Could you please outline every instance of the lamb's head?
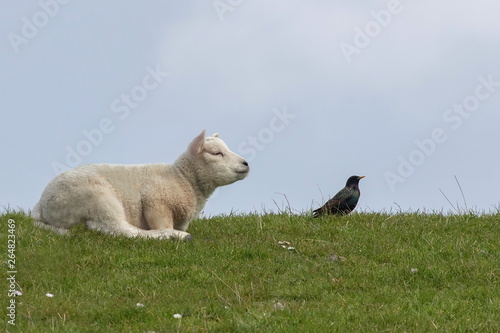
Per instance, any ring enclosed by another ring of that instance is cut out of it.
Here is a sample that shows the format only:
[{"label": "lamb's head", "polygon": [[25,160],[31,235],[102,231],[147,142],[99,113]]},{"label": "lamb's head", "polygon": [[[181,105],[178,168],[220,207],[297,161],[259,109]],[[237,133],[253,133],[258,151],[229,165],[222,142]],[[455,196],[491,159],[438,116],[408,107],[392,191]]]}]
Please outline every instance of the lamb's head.
[{"label": "lamb's head", "polygon": [[241,157],[230,150],[224,142],[220,139],[218,133],[210,137],[205,137],[205,130],[199,135],[193,139],[186,153],[194,170],[192,171],[196,174],[197,181],[213,186],[214,189],[219,186],[227,185],[243,179],[248,175],[249,171],[248,163]]}]

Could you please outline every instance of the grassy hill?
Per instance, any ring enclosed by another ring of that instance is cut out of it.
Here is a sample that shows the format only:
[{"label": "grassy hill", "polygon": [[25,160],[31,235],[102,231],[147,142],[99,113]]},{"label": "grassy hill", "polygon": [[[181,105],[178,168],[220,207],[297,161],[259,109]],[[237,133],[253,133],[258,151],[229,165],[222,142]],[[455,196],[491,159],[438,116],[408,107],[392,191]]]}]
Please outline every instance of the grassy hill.
[{"label": "grassy hill", "polygon": [[[22,295],[8,298],[9,280],[2,279],[1,289],[2,326],[9,332],[261,332],[500,332],[500,262],[499,258],[500,214],[477,216],[473,214],[448,216],[437,214],[353,214],[349,216],[313,219],[308,216],[271,215],[222,216],[194,221],[189,230],[196,237],[189,243],[104,236],[78,226],[68,238],[34,227],[30,218],[22,213],[7,213],[0,216],[1,227],[2,267],[8,278],[8,226],[15,225],[16,241],[15,284]],[[16,299],[15,326],[8,324],[7,308],[11,299]]]}]

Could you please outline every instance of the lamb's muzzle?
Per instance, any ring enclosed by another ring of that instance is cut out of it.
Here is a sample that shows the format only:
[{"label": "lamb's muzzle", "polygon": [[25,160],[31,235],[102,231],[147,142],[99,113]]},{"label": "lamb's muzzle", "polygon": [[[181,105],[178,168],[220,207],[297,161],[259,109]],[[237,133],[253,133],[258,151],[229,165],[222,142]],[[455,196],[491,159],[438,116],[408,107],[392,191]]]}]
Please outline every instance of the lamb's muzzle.
[{"label": "lamb's muzzle", "polygon": [[245,175],[249,173],[250,169],[247,161],[243,160],[242,162],[243,166],[240,170],[235,171],[238,173],[245,174]]}]

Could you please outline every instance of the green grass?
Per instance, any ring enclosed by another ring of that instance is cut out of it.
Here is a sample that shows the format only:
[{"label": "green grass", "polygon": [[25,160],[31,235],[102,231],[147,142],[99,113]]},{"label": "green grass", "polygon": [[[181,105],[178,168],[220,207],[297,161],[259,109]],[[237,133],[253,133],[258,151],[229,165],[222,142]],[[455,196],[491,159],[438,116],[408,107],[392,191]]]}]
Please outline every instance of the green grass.
[{"label": "green grass", "polygon": [[[189,230],[196,238],[190,242],[131,239],[102,235],[79,227],[67,238],[33,226],[30,218],[23,214],[10,212],[0,216],[1,227],[2,265],[6,276],[7,222],[9,218],[16,221],[17,245],[16,280],[23,295],[16,297],[16,327],[5,324],[8,284],[4,278],[1,287],[2,328],[9,332],[277,332],[500,332],[500,262],[499,258],[500,214],[478,216],[472,214],[448,216],[437,214],[353,214],[349,216],[313,219],[308,216],[268,215],[224,216],[194,221]],[[277,241],[289,241],[294,249],[282,248]],[[338,255],[342,260],[329,260],[331,254]],[[173,318],[176,313],[183,314],[181,319]]]}]

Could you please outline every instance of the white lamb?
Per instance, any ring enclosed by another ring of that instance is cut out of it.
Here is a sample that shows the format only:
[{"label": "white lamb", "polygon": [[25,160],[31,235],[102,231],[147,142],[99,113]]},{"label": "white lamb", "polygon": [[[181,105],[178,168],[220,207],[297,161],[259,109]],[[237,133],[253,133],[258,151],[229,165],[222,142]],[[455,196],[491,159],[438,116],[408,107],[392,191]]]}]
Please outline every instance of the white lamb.
[{"label": "white lamb", "polygon": [[58,175],[45,188],[40,200],[34,208],[32,214],[35,224],[66,235],[71,226],[84,222],[88,228],[107,233],[124,235],[167,239],[172,238],[189,239],[193,236],[186,232],[190,222],[200,213],[209,197],[217,187],[230,184],[246,177],[249,171],[248,163],[244,159],[232,152],[217,134],[205,139],[205,130],[191,142],[187,150],[172,164],[122,165],[98,164],[81,166]]}]

